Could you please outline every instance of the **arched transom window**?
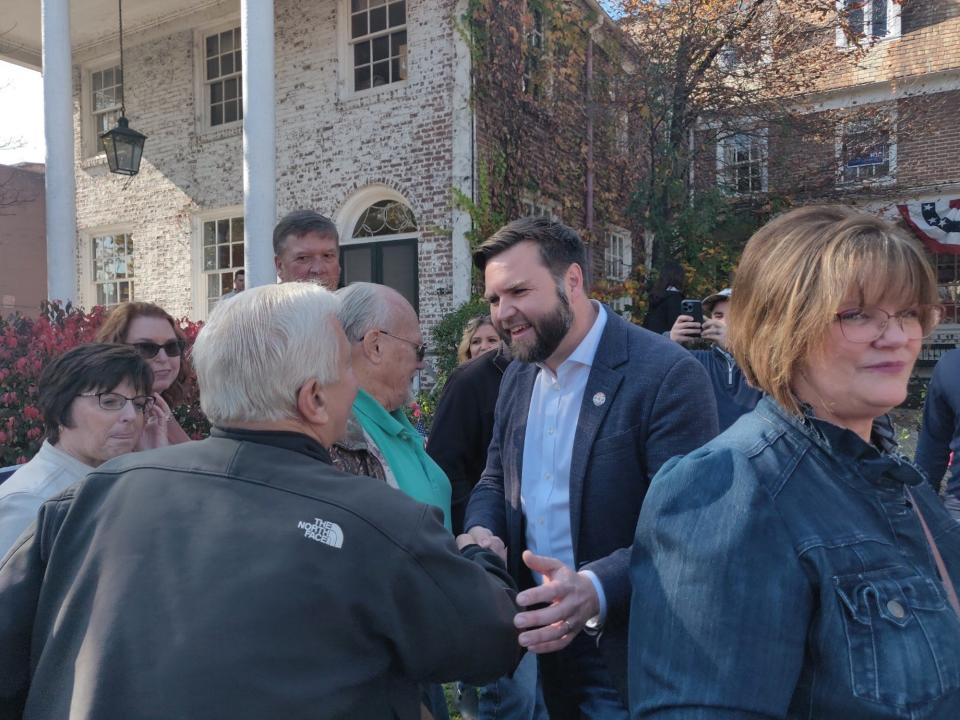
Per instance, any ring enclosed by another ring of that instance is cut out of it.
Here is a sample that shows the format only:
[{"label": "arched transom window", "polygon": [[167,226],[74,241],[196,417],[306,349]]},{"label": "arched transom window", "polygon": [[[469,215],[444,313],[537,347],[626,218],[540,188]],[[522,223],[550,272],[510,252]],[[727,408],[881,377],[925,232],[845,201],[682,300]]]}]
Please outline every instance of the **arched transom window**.
[{"label": "arched transom window", "polygon": [[419,229],[413,210],[401,200],[385,199],[367,205],[352,224],[352,230],[349,238],[344,238],[341,243],[341,284],[346,285],[352,282],[362,281],[383,284],[396,289],[418,310],[418,245]]}]

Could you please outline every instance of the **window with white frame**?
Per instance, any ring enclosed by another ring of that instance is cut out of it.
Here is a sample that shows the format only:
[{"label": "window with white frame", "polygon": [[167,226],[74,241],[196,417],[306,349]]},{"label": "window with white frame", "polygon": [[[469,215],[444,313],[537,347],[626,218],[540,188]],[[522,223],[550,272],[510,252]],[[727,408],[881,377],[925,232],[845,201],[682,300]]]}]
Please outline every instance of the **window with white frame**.
[{"label": "window with white frame", "polygon": [[120,65],[114,66],[94,71],[90,75],[91,109],[93,120],[94,137],[98,140],[99,135],[114,128],[120,115],[122,91],[122,79]]},{"label": "window with white frame", "polygon": [[559,222],[561,219],[555,203],[541,198],[525,197],[521,199],[521,205],[522,215],[526,217],[544,217]]},{"label": "window with white frame", "polygon": [[628,278],[632,267],[632,251],[630,235],[627,231],[616,229],[609,229],[604,232],[604,270],[606,278],[610,280],[620,282]]},{"label": "window with white frame", "polygon": [[95,304],[111,307],[134,299],[134,274],[133,242],[131,235],[126,233],[98,235],[90,239],[90,256],[92,264],[92,276],[95,293]]},{"label": "window with white frame", "polygon": [[203,74],[207,125],[212,129],[240,121],[243,116],[241,31],[239,26],[205,35],[203,43],[204,63]]},{"label": "window with white frame", "polygon": [[837,7],[841,18],[837,32],[837,45],[842,47],[848,45],[850,41],[879,40],[900,35],[901,4],[895,0],[837,0]]},{"label": "window with white frame", "polygon": [[841,183],[854,183],[885,179],[894,176],[896,149],[894,134],[892,130],[893,118],[881,113],[877,118],[844,121],[841,125],[838,144],[840,159],[839,179]]},{"label": "window with white frame", "polygon": [[621,154],[625,154],[629,151],[630,139],[630,129],[629,114],[627,110],[623,105],[623,95],[618,93],[613,90],[609,90],[609,94],[614,145],[615,149]]},{"label": "window with white frame", "polygon": [[747,195],[767,191],[767,172],[766,139],[765,132],[752,133],[736,133],[719,139],[717,145],[717,179],[719,187],[732,194]]},{"label": "window with white frame", "polygon": [[542,7],[535,3],[528,3],[528,8],[531,18],[531,23],[525,34],[525,42],[522,81],[522,89],[525,94],[536,97],[540,96],[542,89],[540,80],[538,76],[541,68],[545,45],[545,21]]},{"label": "window with white frame", "polygon": [[203,221],[202,226],[202,271],[205,297],[206,313],[210,312],[222,296],[230,292],[233,288],[235,273],[244,268],[244,219],[242,216]]},{"label": "window with white frame", "polygon": [[358,92],[401,81],[407,79],[407,5],[406,0],[350,0],[350,20],[349,41],[353,75],[352,83],[353,91]]}]

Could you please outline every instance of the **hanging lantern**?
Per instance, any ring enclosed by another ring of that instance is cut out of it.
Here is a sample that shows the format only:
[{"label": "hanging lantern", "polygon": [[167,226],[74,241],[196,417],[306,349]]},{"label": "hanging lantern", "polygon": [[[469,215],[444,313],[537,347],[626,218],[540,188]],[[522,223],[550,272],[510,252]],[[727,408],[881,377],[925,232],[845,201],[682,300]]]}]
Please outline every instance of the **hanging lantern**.
[{"label": "hanging lantern", "polygon": [[116,127],[99,135],[100,148],[105,152],[111,172],[129,176],[136,175],[139,171],[146,136],[130,128],[125,115],[124,93],[126,81],[124,70],[123,51],[122,0],[118,1],[120,60],[120,73],[121,81],[120,85],[121,99],[120,115]]},{"label": "hanging lantern", "polygon": [[138,173],[146,136],[130,128],[127,119],[121,114],[118,120],[117,126],[99,136],[101,148],[105,152],[111,173],[133,176]]}]

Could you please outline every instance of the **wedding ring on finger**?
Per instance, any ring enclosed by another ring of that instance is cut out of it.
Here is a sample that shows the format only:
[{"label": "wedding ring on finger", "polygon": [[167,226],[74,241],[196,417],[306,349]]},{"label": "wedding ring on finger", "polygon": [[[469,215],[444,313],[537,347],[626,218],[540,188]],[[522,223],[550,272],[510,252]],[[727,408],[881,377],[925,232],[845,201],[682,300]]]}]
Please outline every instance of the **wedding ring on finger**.
[{"label": "wedding ring on finger", "polygon": [[563,621],[566,628],[566,632],[565,635],[573,634],[574,630],[574,629],[572,625],[569,620],[566,619]]}]

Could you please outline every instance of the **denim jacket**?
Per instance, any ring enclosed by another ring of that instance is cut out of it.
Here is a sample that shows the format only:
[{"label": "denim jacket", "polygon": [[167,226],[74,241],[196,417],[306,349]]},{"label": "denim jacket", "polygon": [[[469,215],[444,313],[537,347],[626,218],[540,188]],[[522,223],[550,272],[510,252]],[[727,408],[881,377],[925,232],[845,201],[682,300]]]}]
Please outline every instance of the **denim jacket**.
[{"label": "denim jacket", "polygon": [[872,445],[851,432],[814,419],[794,417],[766,396],[754,410],[701,449],[665,464],[653,481],[640,513],[631,566],[633,592],[630,616],[630,700],[632,717],[680,720],[731,718],[877,719],[882,718],[960,718],[960,620],[951,607],[906,487],[917,501],[954,581],[960,580],[960,525],[949,517],[918,469],[896,451],[889,423],[876,423]]}]

